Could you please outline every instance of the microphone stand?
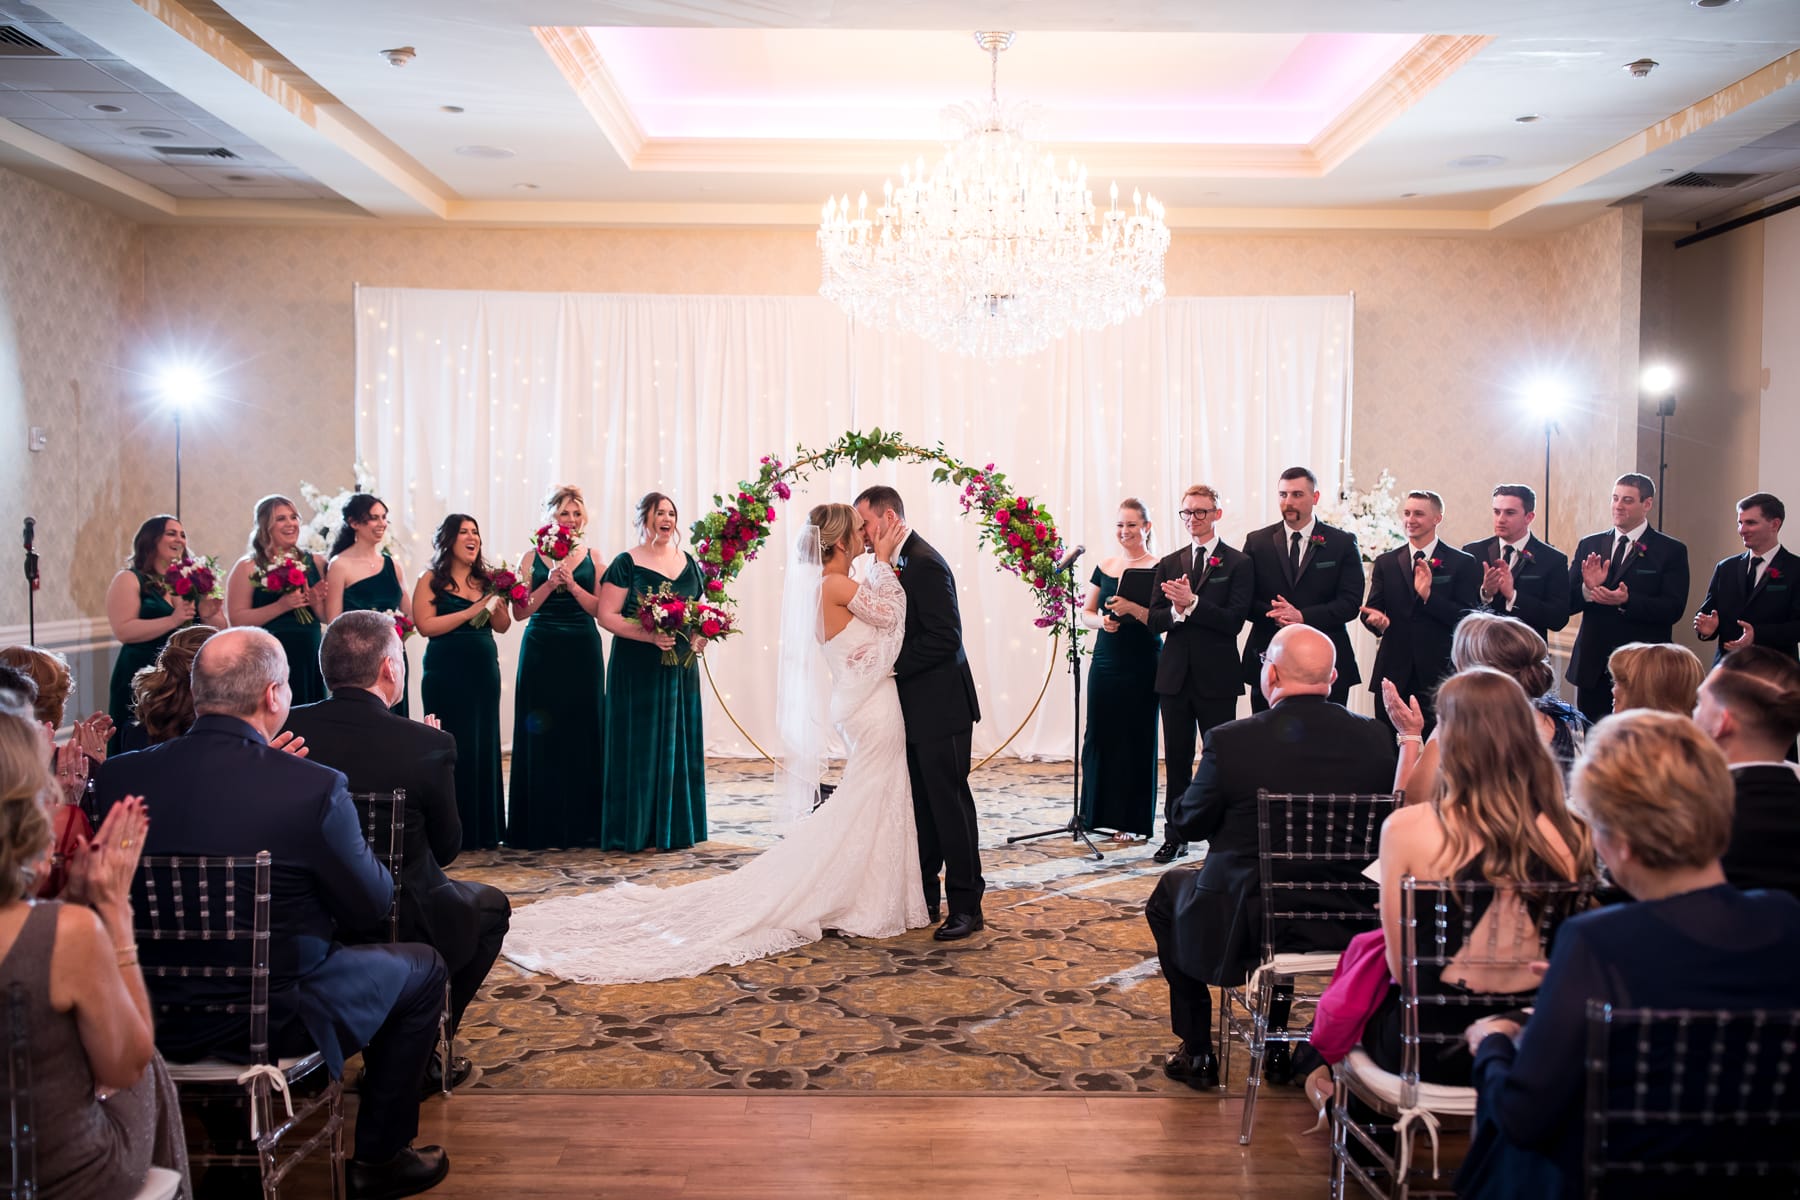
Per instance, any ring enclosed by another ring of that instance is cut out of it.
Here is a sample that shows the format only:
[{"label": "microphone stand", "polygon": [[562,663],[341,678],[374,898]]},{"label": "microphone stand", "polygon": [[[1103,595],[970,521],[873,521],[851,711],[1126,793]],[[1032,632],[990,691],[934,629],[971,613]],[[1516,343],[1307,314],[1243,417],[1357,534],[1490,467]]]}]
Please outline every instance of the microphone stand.
[{"label": "microphone stand", "polygon": [[[1077,619],[1071,622],[1068,655],[1073,686],[1073,727],[1075,735],[1071,780],[1071,817],[1064,826],[1007,837],[1007,844],[1062,834],[1070,834],[1071,840],[1085,843],[1095,861],[1103,861],[1104,856],[1090,836],[1082,816],[1080,798],[1081,756],[1081,693],[1082,681],[1080,644],[1081,622]],[[1072,575],[1074,562],[1072,558],[1065,570]]]},{"label": "microphone stand", "polygon": [[37,641],[35,634],[35,594],[40,585],[39,566],[39,559],[34,550],[34,519],[27,518],[24,542],[24,575],[27,582],[28,604],[28,634],[29,644],[36,645]]}]

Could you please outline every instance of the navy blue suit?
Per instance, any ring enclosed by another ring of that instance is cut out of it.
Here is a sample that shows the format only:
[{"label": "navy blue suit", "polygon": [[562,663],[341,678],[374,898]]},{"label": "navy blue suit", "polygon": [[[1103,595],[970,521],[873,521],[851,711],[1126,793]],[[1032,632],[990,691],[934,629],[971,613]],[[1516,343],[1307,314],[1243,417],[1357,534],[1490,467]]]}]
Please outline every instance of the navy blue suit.
[{"label": "navy blue suit", "polygon": [[[253,856],[264,849],[272,852],[270,1043],[283,1056],[318,1048],[334,1075],[341,1075],[345,1058],[364,1049],[366,1066],[357,1135],[357,1157],[379,1162],[405,1147],[416,1133],[419,1084],[434,1043],[446,974],[436,951],[418,944],[342,946],[337,931],[370,929],[386,916],[393,893],[392,879],[370,851],[341,773],[270,747],[258,729],[236,717],[202,714],[185,736],[107,760],[97,780],[101,811],[127,795],[142,795],[152,817],[144,848],[146,855]],[[147,983],[158,1010],[157,1047],[172,1061],[248,1055],[248,1017],[201,1012],[210,997],[242,991],[235,981],[152,977]],[[141,949],[147,965],[174,955],[160,942]],[[182,945],[179,960],[194,960],[194,946]],[[134,888],[134,903],[143,905],[141,886]]]}]

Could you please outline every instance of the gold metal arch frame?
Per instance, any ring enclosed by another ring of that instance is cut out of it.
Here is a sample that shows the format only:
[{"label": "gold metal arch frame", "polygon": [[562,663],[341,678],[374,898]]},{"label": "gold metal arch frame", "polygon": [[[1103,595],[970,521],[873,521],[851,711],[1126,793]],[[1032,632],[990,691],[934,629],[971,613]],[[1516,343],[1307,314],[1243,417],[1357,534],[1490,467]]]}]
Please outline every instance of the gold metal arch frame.
[{"label": "gold metal arch frame", "polygon": [[[1056,668],[1061,634],[1055,634],[1052,640],[1045,679],[1030,709],[1020,723],[998,747],[971,769],[983,768],[1005,751],[1031,721],[1040,707]],[[719,705],[737,730],[764,760],[779,767],[779,763],[755,740],[735,717],[712,676],[705,655],[699,657],[708,682]]]}]

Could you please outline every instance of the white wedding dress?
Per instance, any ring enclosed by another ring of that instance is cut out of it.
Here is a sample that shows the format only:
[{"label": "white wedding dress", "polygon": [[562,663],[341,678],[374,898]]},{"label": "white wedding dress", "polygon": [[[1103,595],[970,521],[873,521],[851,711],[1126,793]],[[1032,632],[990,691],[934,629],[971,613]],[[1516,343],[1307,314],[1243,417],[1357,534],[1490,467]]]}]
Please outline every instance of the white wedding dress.
[{"label": "white wedding dress", "polygon": [[826,928],[861,937],[886,938],[929,924],[921,884],[902,717],[892,672],[904,631],[905,595],[891,567],[876,562],[849,605],[854,619],[823,647],[830,675],[830,718],[849,748],[842,778],[830,798],[777,844],[727,875],[669,888],[622,884],[594,893],[545,899],[514,912],[504,948],[506,957],[528,970],[591,984],[641,982],[697,975],[719,965],[742,963],[818,940]]}]

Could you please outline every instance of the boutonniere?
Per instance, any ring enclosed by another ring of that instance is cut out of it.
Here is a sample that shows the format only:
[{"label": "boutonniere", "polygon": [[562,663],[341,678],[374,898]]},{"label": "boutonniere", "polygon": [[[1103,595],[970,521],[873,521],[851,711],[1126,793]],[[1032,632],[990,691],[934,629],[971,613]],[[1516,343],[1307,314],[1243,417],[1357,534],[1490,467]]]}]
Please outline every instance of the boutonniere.
[{"label": "boutonniere", "polygon": [[1222,558],[1216,555],[1210,557],[1207,561],[1208,568],[1215,568],[1222,565]]},{"label": "boutonniere", "polygon": [[1437,569],[1441,569],[1443,565],[1443,560],[1439,557],[1432,557],[1429,561],[1432,568]]},{"label": "boutonniere", "polygon": [[1315,533],[1309,540],[1312,545],[1317,546],[1323,546],[1327,540],[1323,535]]},{"label": "boutonniere", "polygon": [[1635,543],[1635,553],[1639,558],[1647,554],[1647,548],[1641,540]]},{"label": "boutonniere", "polygon": [[1527,549],[1519,552],[1519,560],[1523,563],[1534,562],[1534,555]]},{"label": "boutonniere", "polygon": [[1777,568],[1770,566],[1766,573],[1766,577],[1772,579],[1778,579],[1782,578],[1782,572]]}]

